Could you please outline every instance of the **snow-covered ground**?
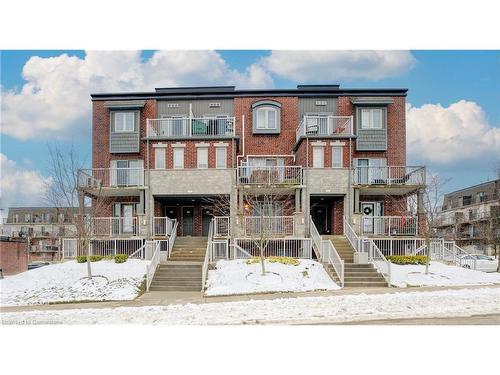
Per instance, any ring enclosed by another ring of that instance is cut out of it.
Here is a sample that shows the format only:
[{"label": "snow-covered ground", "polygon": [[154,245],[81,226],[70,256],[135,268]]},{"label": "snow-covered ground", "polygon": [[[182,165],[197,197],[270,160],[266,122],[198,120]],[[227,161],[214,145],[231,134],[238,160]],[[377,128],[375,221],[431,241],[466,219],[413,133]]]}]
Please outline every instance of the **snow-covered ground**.
[{"label": "snow-covered ground", "polygon": [[496,284],[500,284],[500,273],[487,273],[450,265],[446,265],[439,262],[431,262],[428,275],[425,274],[425,265],[391,265],[391,284],[398,287],[423,286],[458,286],[469,285]]},{"label": "snow-covered ground", "polygon": [[216,263],[216,269],[209,271],[207,281],[207,287],[205,295],[209,296],[230,295],[269,292],[297,292],[319,290],[333,290],[341,288],[335,283],[334,283],[321,264],[315,261],[306,259],[299,260],[299,265],[287,265],[280,263],[272,263],[267,260],[265,261],[266,275],[261,276],[261,263],[246,264],[246,260],[239,259],[237,260],[221,260]]},{"label": "snow-covered ground", "polygon": [[399,318],[445,317],[500,313],[500,287],[485,287],[484,288],[422,292],[401,291],[396,293],[347,295],[320,297],[289,298],[269,300],[256,300],[233,302],[137,307],[106,308],[100,309],[53,310],[9,313],[2,313],[2,324],[12,324],[19,322],[25,324],[117,324],[121,323],[140,324],[188,324],[197,325],[220,324],[264,323],[309,322],[313,321],[338,322]]},{"label": "snow-covered ground", "polygon": [[49,265],[15,275],[6,277],[0,281],[1,299],[1,306],[42,304],[54,302],[118,300],[132,300],[138,295],[138,287],[143,280],[146,268],[146,261],[130,259],[124,263],[118,264],[110,260],[104,260],[92,263],[92,274],[100,277],[93,278],[91,283],[85,278],[87,274],[87,263],[79,263],[72,261]]}]

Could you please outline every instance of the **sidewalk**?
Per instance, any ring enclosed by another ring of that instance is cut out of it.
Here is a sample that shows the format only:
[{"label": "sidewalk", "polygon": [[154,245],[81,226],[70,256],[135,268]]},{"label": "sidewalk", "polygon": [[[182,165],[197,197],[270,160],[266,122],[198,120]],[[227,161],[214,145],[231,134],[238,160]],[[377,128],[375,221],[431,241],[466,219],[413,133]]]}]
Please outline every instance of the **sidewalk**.
[{"label": "sidewalk", "polygon": [[428,291],[467,289],[488,288],[500,288],[500,285],[478,285],[474,286],[457,286],[435,287],[395,288],[382,287],[380,288],[345,288],[333,291],[308,292],[288,293],[277,293],[259,294],[235,296],[213,297],[203,297],[200,292],[162,292],[158,291],[145,293],[134,300],[127,301],[94,302],[72,303],[22,306],[11,306],[1,307],[1,312],[45,311],[50,310],[89,309],[128,307],[159,306],[189,304],[187,303],[195,304],[257,300],[271,300],[283,298],[315,297],[328,296],[371,294],[400,293],[406,293]]}]

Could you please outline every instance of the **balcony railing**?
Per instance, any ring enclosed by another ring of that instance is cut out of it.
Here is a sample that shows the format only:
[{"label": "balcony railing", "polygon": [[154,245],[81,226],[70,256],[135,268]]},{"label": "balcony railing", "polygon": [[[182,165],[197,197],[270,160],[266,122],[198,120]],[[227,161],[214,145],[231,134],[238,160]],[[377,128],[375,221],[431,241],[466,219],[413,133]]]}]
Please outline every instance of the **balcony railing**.
[{"label": "balcony railing", "polygon": [[117,187],[125,187],[144,186],[144,168],[95,168],[93,169],[83,169],[78,171],[78,187],[81,188]]},{"label": "balcony railing", "polygon": [[153,235],[156,236],[170,236],[174,227],[176,220],[168,217],[154,217],[153,220]]},{"label": "balcony railing", "polygon": [[418,218],[415,216],[361,216],[360,230],[360,234],[363,235],[400,236],[416,236],[418,233]]},{"label": "balcony railing", "polygon": [[354,167],[353,174],[353,180],[355,185],[425,185],[425,167],[417,166],[360,166]]},{"label": "balcony railing", "polygon": [[237,168],[237,180],[239,184],[259,184],[272,185],[276,184],[291,185],[302,185],[302,166],[241,166]]},{"label": "balcony railing", "polygon": [[147,137],[170,138],[212,137],[230,137],[235,135],[235,117],[227,117],[225,118],[171,118],[147,119]]},{"label": "balcony railing", "polygon": [[214,237],[228,237],[230,234],[230,217],[228,216],[215,216],[214,219],[213,233]]},{"label": "balcony railing", "polygon": [[130,236],[137,236],[139,232],[137,217],[98,217],[94,218],[91,218],[92,224],[92,234],[95,236],[111,237]]},{"label": "balcony railing", "polygon": [[327,137],[338,136],[349,136],[353,135],[353,131],[352,127],[353,121],[353,116],[315,116],[305,115],[296,131],[296,140],[298,141],[301,137],[310,136],[323,136]]},{"label": "balcony railing", "polygon": [[246,216],[244,219],[244,228],[245,236],[258,236],[262,234],[266,236],[271,235],[277,236],[286,235],[294,235],[294,216]]}]

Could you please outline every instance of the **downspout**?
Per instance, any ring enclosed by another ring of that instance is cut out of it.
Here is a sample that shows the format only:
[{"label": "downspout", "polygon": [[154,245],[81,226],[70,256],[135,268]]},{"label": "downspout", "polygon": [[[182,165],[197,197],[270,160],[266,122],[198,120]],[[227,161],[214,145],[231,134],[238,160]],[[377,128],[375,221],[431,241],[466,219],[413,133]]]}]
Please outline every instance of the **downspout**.
[{"label": "downspout", "polygon": [[150,240],[151,238],[151,222],[150,218],[151,214],[150,206],[151,202],[151,196],[150,198],[151,193],[150,178],[150,158],[149,141],[149,137],[147,137],[147,172],[148,170],[147,177],[147,181],[148,193],[145,192],[144,203],[144,207],[146,219],[147,233],[147,239]]}]

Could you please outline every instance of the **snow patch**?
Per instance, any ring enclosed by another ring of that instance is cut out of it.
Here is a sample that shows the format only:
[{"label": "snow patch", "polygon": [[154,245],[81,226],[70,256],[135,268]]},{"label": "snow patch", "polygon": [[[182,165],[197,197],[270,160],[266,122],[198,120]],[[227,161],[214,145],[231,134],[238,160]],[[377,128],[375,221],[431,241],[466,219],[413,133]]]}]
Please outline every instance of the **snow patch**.
[{"label": "snow patch", "polygon": [[431,262],[429,268],[429,274],[425,274],[425,265],[399,265],[391,264],[391,284],[395,286],[403,288],[407,287],[430,286],[451,286],[500,284],[500,273],[488,273],[468,269],[456,266],[448,265],[438,262]]},{"label": "snow patch", "polygon": [[210,325],[226,324],[296,322],[340,322],[385,319],[464,316],[500,313],[500,287],[486,287],[473,289],[431,291],[433,292],[401,291],[396,293],[343,295],[324,297],[283,298],[270,300],[256,300],[233,302],[193,304],[158,306],[130,307],[91,309],[53,310],[7,313],[2,311],[2,321],[6,323],[20,321],[26,324],[60,323],[65,324],[118,324],[122,323],[135,324]]},{"label": "snow patch", "polygon": [[313,260],[303,259],[299,261],[299,265],[285,265],[281,263],[272,263],[267,260],[265,261],[266,275],[261,274],[261,263],[246,264],[246,260],[239,259],[237,260],[221,260],[217,262],[215,270],[209,270],[207,279],[205,295],[212,296],[246,294],[265,292],[300,292],[318,290],[334,290],[340,288],[330,277],[321,264]]},{"label": "snow patch", "polygon": [[0,281],[1,297],[1,304],[5,306],[43,304],[57,302],[95,301],[114,300],[132,300],[139,294],[139,287],[143,280],[147,261],[129,259],[124,263],[118,264],[113,261],[103,260],[92,263],[92,273],[95,277],[90,280],[86,279],[88,266],[84,263],[78,263],[74,260],[42,267],[12,276],[8,276]]}]

